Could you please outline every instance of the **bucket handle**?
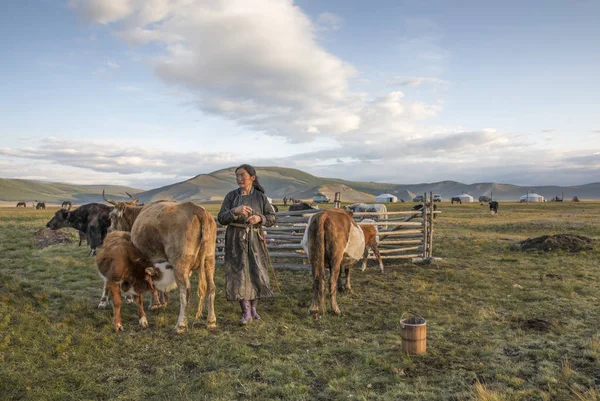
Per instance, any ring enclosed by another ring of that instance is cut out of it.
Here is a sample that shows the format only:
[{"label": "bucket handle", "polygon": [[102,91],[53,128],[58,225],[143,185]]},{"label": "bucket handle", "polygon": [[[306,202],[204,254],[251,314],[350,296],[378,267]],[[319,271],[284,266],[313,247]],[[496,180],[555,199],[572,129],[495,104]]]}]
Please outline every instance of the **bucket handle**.
[{"label": "bucket handle", "polygon": [[405,327],[405,326],[402,322],[403,319],[405,315],[409,314],[418,317],[424,321],[426,321],[426,319],[424,317],[413,311],[407,311],[409,312],[404,312],[401,316],[400,320],[401,322],[401,328],[404,329]]}]

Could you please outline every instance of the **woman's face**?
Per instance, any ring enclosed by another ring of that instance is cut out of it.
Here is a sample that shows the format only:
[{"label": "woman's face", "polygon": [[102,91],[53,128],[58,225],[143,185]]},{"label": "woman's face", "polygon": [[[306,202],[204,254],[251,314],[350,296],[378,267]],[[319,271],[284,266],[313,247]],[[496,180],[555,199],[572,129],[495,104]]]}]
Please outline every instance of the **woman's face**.
[{"label": "woman's face", "polygon": [[241,168],[236,171],[236,181],[239,187],[243,189],[247,189],[251,188],[254,180],[255,180],[255,176],[251,176],[245,169]]}]

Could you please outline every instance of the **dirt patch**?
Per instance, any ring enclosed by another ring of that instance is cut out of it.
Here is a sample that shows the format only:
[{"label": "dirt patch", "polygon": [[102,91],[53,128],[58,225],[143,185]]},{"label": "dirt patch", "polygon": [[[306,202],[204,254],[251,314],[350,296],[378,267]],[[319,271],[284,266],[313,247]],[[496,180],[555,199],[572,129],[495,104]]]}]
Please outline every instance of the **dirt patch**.
[{"label": "dirt patch", "polygon": [[538,252],[548,252],[554,250],[561,250],[571,252],[578,252],[592,249],[593,244],[593,240],[590,238],[582,236],[570,234],[558,234],[556,235],[549,235],[538,237],[528,239],[517,244],[516,248],[520,250]]},{"label": "dirt patch", "polygon": [[74,242],[69,233],[62,231],[46,229],[40,229],[34,233],[34,237],[36,240],[38,248],[45,248],[52,245],[65,243],[69,244]]},{"label": "dirt patch", "polygon": [[549,331],[551,329],[552,325],[550,322],[543,319],[535,318],[525,321],[523,327],[527,329],[545,332]]}]

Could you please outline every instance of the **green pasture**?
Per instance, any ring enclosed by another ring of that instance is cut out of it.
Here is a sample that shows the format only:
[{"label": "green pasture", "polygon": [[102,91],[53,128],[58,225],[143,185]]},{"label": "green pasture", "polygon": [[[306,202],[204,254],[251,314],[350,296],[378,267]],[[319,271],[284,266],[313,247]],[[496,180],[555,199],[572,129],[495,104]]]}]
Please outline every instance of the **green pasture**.
[{"label": "green pasture", "polygon": [[[343,316],[327,315],[316,322],[307,314],[313,292],[310,271],[277,271],[281,293],[258,304],[263,321],[238,327],[239,305],[225,300],[223,269],[217,266],[215,307],[218,327],[210,332],[202,320],[181,335],[173,333],[179,306],[174,293],[168,308],[148,312],[149,330],[139,328],[135,305],[123,305],[124,333],[114,333],[111,309],[97,310],[102,283],[87,249],[70,243],[38,249],[33,233],[44,226],[56,209],[44,210],[0,208],[0,399],[13,400],[600,400],[600,247],[574,254],[558,250],[547,253],[528,253],[512,250],[513,245],[529,237],[565,233],[600,239],[600,202],[527,204],[501,203],[499,216],[491,216],[487,205],[441,203],[434,227],[433,255],[442,259],[429,264],[386,263],[383,275],[373,260],[365,273],[353,270],[353,293],[337,297]],[[427,319],[427,353],[417,356],[402,355],[399,318],[406,311],[416,311]],[[408,210],[413,204],[403,203],[390,206],[390,210]],[[220,205],[212,202],[207,208],[215,214]]]}]

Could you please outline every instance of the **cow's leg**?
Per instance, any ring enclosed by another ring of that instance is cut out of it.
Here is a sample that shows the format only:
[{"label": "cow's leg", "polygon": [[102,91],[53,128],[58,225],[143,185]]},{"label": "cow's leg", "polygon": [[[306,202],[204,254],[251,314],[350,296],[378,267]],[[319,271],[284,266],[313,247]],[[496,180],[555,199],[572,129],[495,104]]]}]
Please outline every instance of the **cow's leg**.
[{"label": "cow's leg", "polygon": [[[320,267],[312,266],[313,284],[313,298],[311,306],[309,312],[315,320],[319,318],[319,311],[321,306],[324,308],[325,305],[320,305],[319,297],[320,299],[320,294],[325,292],[325,277],[324,279],[325,269],[323,265],[321,269]],[[324,313],[324,309],[321,312]]]},{"label": "cow's leg", "polygon": [[121,310],[122,300],[119,283],[115,282],[111,282],[107,284],[107,285],[112,297],[113,309],[113,318],[115,331],[123,331],[123,327],[121,319],[120,310]]},{"label": "cow's leg", "polygon": [[143,306],[143,299],[142,295],[137,295],[135,298],[138,308],[139,322],[140,326],[144,329],[148,328],[148,323],[145,312]]},{"label": "cow's leg", "polygon": [[368,249],[366,246],[363,255],[363,257],[361,267],[361,272],[363,272],[366,270],[368,254]]},{"label": "cow's leg", "polygon": [[377,258],[378,262],[379,262],[380,270],[383,274],[384,270],[384,268],[380,253],[378,247],[376,243],[375,245],[370,248],[374,251],[373,252]]},{"label": "cow's leg", "polygon": [[185,332],[188,323],[187,320],[187,311],[191,294],[191,289],[188,272],[189,270],[189,263],[178,262],[174,267],[175,271],[175,278],[178,287],[180,300],[180,311],[177,323],[175,329],[178,334]]},{"label": "cow's leg", "polygon": [[98,303],[98,308],[101,309],[107,308],[106,307],[108,299],[108,291],[106,279],[104,279],[104,284],[101,299],[99,305]]},{"label": "cow's leg", "polygon": [[152,295],[151,300],[152,302],[152,298],[154,300],[154,304],[153,305],[151,301],[150,307],[151,310],[156,310],[162,306],[159,297],[159,291],[156,289],[154,289]]},{"label": "cow's leg", "polygon": [[331,258],[330,263],[330,278],[329,282],[330,296],[331,307],[333,314],[340,315],[341,313],[337,303],[337,281],[340,274],[343,255],[341,250],[340,255],[335,255]]},{"label": "cow's leg", "polygon": [[[204,264],[205,288],[205,292],[208,296],[207,303],[208,301],[207,310],[208,308],[207,324],[207,328],[211,329],[216,327],[216,315],[214,311],[214,301],[215,297],[216,289],[214,282],[215,260],[214,255],[212,256],[207,256]],[[201,307],[199,302],[199,308]]]},{"label": "cow's leg", "polygon": [[342,314],[337,303],[337,281],[339,277],[340,273],[340,267],[338,263],[337,268],[332,267],[330,275],[329,285],[330,295],[330,299],[331,309],[334,314],[338,315]]},{"label": "cow's leg", "polygon": [[349,264],[348,266],[344,268],[345,273],[346,277],[346,284],[345,288],[348,293],[352,293],[352,290],[350,276],[351,272],[350,272],[352,265],[353,264]]}]

